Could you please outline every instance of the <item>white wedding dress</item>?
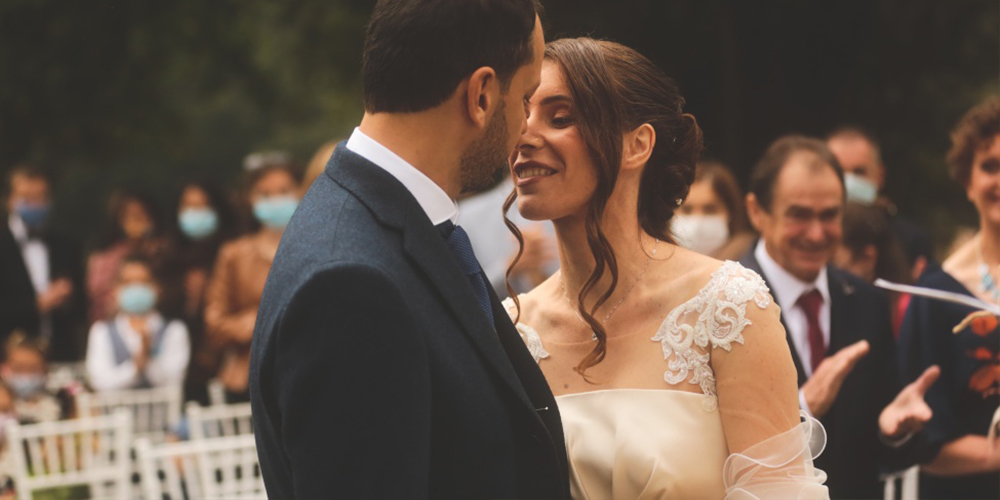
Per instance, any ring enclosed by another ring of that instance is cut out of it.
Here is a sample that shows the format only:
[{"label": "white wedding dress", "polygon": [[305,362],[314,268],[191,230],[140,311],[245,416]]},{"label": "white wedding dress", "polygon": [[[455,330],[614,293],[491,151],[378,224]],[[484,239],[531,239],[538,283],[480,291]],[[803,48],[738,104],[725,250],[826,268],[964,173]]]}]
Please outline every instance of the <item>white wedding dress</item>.
[{"label": "white wedding dress", "polygon": [[[744,343],[743,330],[751,324],[745,311],[748,305],[765,309],[772,301],[769,291],[760,276],[731,261],[720,266],[696,295],[672,310],[651,338],[637,338],[635,344],[644,349],[647,344],[663,361],[662,388],[617,388],[562,395],[556,398],[564,426],[573,499],[829,499],[824,473],[814,468],[811,460],[821,452],[827,437],[818,421],[805,417],[799,426],[766,438],[740,453],[729,453],[716,391],[716,379],[709,362],[714,349],[734,350]],[[517,328],[540,367],[559,353],[560,345],[545,345],[544,336],[530,326],[519,322]],[[512,318],[516,316],[515,304],[509,298],[504,303]],[[695,384],[698,392],[675,389],[681,384]]]}]

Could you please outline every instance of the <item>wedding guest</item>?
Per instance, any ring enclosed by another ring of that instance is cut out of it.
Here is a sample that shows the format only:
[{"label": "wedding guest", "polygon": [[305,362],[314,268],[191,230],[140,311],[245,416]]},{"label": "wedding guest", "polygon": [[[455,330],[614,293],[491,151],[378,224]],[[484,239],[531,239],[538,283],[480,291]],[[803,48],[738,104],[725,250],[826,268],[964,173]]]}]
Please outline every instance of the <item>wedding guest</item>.
[{"label": "wedding guest", "polygon": [[672,220],[671,229],[681,246],[720,260],[735,260],[742,256],[756,239],[746,216],[743,193],[731,171],[722,162],[703,160],[698,163],[695,173],[695,180],[691,187],[688,195]]},{"label": "wedding guest", "polygon": [[301,191],[298,173],[287,156],[272,154],[263,160],[251,154],[245,166],[250,168],[244,174],[245,200],[250,205],[258,227],[256,231],[225,244],[220,250],[206,296],[205,323],[208,341],[224,350],[218,376],[226,391],[227,401],[248,401],[250,346],[260,300],[271,265],[284,229],[296,209],[301,197]]},{"label": "wedding guest", "polygon": [[171,281],[172,303],[164,308],[168,313],[182,319],[188,327],[192,346],[192,355],[185,382],[185,399],[196,399],[203,404],[208,404],[207,383],[217,373],[219,365],[219,350],[205,339],[204,315],[207,286],[221,245],[235,236],[238,228],[234,212],[225,193],[217,184],[205,181],[188,181],[183,185],[177,205],[177,228],[171,253],[166,267]]},{"label": "wedding guest", "polygon": [[884,192],[887,177],[886,168],[882,159],[880,144],[873,134],[861,127],[855,126],[844,126],[837,129],[828,136],[827,144],[831,151],[838,159],[845,173],[845,192],[848,200],[865,205],[873,205],[883,210],[888,216],[891,227],[904,251],[910,269],[911,281],[916,279],[929,267],[936,267],[930,236],[920,225],[899,213],[898,207]]},{"label": "wedding guest", "polygon": [[[921,468],[920,499],[964,498],[997,498],[1000,494],[1000,454],[987,437],[993,415],[1000,403],[1000,334],[992,317],[962,325],[958,333],[952,333],[974,309],[969,306],[914,296],[902,325],[899,342],[901,371],[904,380],[913,380],[927,365],[941,365],[941,379],[926,395],[934,415],[927,428],[928,447],[926,460]],[[947,157],[950,174],[963,188],[979,214],[979,232],[946,258],[941,269],[930,271],[918,281],[917,285],[953,292],[996,304],[1000,298],[998,267],[1000,263],[1000,198],[996,194],[1000,181],[1000,97],[992,97],[969,110],[951,132],[952,145]]]},{"label": "wedding guest", "polygon": [[143,255],[155,266],[161,265],[167,246],[163,222],[154,200],[146,194],[135,190],[119,190],[112,194],[109,200],[107,227],[98,240],[96,250],[88,256],[86,278],[87,294],[90,301],[89,318],[91,323],[105,319],[116,310],[114,291],[117,274],[126,256],[133,254]]},{"label": "wedding guest", "polygon": [[14,405],[20,421],[26,423],[56,421],[62,417],[62,408],[56,397],[49,393],[46,387],[47,371],[46,355],[47,341],[36,336],[28,336],[18,330],[6,341],[4,358],[0,365],[0,377],[15,393]]},{"label": "wedding guest", "polygon": [[[885,295],[869,283],[829,264],[842,236],[844,193],[843,173],[838,161],[821,140],[792,135],[779,138],[769,147],[752,172],[747,206],[751,221],[762,237],[739,262],[762,275],[778,305],[797,374],[801,407],[822,422],[829,437],[828,446],[815,465],[827,472],[831,499],[865,499],[882,497],[879,470],[892,464],[897,454],[885,442],[900,445],[917,426],[904,428],[889,423],[894,413],[883,414],[883,410],[897,396],[898,378],[889,304]],[[908,387],[899,397],[907,400],[913,391]],[[935,372],[931,371],[925,375],[932,380]]]},{"label": "wedding guest", "polygon": [[51,345],[52,358],[59,361],[75,361],[82,357],[83,337],[86,326],[86,301],[83,285],[83,271],[78,247],[69,239],[53,231],[48,219],[53,205],[50,178],[35,166],[23,165],[14,168],[8,176],[9,185],[6,198],[7,224],[0,225],[0,346],[14,328],[40,335]]},{"label": "wedding guest", "polygon": [[[906,257],[890,225],[889,216],[880,208],[849,202],[844,207],[843,222],[843,237],[835,252],[833,263],[843,269],[872,283],[878,278],[897,283],[908,284],[912,282],[910,270],[906,264]],[[900,325],[910,299],[909,295],[892,292],[888,294],[892,311],[893,330],[898,335]]]},{"label": "wedding guest", "polygon": [[162,289],[149,260],[142,255],[132,255],[124,258],[114,281],[115,314],[107,320],[95,322],[90,331],[87,351],[86,366],[91,386],[97,390],[129,389],[182,384],[190,357],[190,344],[187,328],[181,320],[165,318],[157,309],[157,301]]},{"label": "wedding guest", "polygon": [[14,466],[13,459],[10,452],[6,432],[7,423],[18,420],[14,405],[15,396],[13,390],[0,379],[0,499],[11,499],[15,498],[13,487],[13,478],[9,474],[13,474]]}]

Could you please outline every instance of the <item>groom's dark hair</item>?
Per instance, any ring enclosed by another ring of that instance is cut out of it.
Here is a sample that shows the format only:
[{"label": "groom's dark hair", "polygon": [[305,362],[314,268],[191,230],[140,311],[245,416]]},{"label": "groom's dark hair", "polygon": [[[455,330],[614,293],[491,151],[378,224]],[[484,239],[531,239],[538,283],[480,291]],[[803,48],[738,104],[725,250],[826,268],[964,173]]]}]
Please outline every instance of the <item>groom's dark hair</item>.
[{"label": "groom's dark hair", "polygon": [[518,68],[533,61],[532,39],[537,5],[537,0],[378,0],[367,28],[363,56],[364,109],[368,112],[418,112],[435,107],[451,96],[459,83],[477,69],[486,66],[494,68],[504,93],[509,87],[510,80]]}]

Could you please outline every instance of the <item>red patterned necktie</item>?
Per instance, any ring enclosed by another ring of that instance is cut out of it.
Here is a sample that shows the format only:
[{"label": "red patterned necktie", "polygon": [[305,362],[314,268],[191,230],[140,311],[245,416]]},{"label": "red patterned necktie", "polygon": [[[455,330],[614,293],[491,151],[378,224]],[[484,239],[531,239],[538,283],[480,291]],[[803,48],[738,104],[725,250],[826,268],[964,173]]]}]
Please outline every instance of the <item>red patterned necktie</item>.
[{"label": "red patterned necktie", "polygon": [[805,312],[808,323],[808,336],[810,351],[810,360],[813,373],[825,357],[826,347],[822,331],[820,325],[819,316],[820,308],[823,303],[823,298],[821,294],[818,290],[814,289],[805,293],[798,299],[797,304]]}]

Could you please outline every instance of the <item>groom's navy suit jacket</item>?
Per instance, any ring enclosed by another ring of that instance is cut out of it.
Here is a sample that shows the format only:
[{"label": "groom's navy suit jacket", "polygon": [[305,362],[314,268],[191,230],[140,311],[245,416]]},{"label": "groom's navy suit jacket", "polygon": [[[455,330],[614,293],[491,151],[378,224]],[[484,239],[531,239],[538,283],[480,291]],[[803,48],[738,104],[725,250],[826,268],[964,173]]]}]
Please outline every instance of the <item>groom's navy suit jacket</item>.
[{"label": "groom's navy suit jacket", "polygon": [[[870,499],[883,497],[878,473],[884,469],[895,469],[901,458],[879,439],[878,417],[882,409],[889,404],[898,391],[899,383],[888,299],[874,286],[838,268],[828,265],[827,273],[831,307],[830,341],[826,353],[827,357],[858,341],[867,340],[871,350],[849,373],[828,413],[820,419],[828,435],[827,447],[814,464],[827,473],[830,497],[836,499]],[[798,376],[799,387],[806,382],[807,376],[790,334],[786,335]],[[743,266],[753,270],[769,282],[754,254],[755,245],[739,260]],[[786,315],[782,312],[781,321],[787,332]],[[772,288],[771,293],[776,297],[780,293]]]},{"label": "groom's navy suit jacket", "polygon": [[268,495],[272,498],[567,498],[569,494],[566,454],[559,412],[547,384],[495,295],[491,297],[495,324],[490,324],[443,239],[409,191],[390,174],[340,144],[324,172],[306,194],[284,234],[266,284],[253,337],[250,388],[258,453]]}]

